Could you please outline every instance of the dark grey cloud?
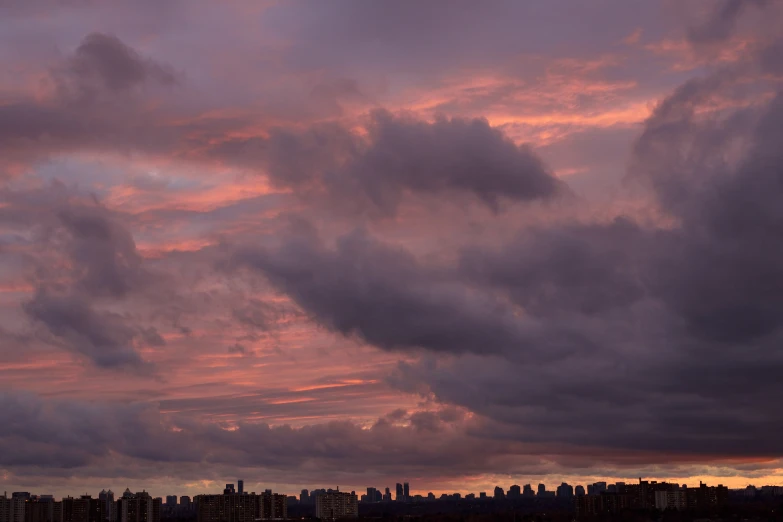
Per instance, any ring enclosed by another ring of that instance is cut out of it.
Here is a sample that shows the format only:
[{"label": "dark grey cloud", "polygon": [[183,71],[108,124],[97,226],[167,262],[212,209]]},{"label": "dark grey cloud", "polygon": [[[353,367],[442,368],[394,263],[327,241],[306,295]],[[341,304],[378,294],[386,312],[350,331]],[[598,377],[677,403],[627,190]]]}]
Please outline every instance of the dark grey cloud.
[{"label": "dark grey cloud", "polygon": [[522,201],[551,198],[563,188],[529,147],[516,145],[499,130],[491,128],[488,121],[480,119],[438,118],[432,123],[417,120],[412,117],[395,117],[386,111],[374,112],[368,129],[371,144],[348,168],[348,177],[341,185],[357,184],[361,188],[361,192],[382,209],[394,208],[402,190],[426,193],[441,193],[453,190],[472,193],[490,207],[497,208],[501,200]]},{"label": "dark grey cloud", "polygon": [[135,340],[145,341],[150,345],[160,345],[165,342],[155,331],[139,330],[129,325],[121,315],[109,312],[99,312],[81,295],[53,295],[40,290],[32,300],[24,304],[23,308],[30,318],[45,326],[49,333],[67,349],[85,356],[99,367],[108,368],[134,367],[141,368],[145,365],[134,344]]},{"label": "dark grey cloud", "polygon": [[688,33],[688,37],[691,42],[698,45],[703,44],[712,44],[719,43],[726,40],[730,37],[739,17],[746,8],[754,6],[761,7],[768,3],[767,0],[723,0],[719,2],[714,2],[714,7],[707,20],[700,25],[691,28]]},{"label": "dark grey cloud", "polygon": [[506,291],[511,299],[529,313],[543,317],[572,312],[590,315],[601,314],[614,308],[628,306],[645,296],[644,274],[638,272],[639,261],[650,255],[649,241],[638,225],[625,218],[619,218],[609,225],[579,224],[555,229],[548,227],[528,231],[500,251],[492,252],[478,248],[465,249],[461,257],[461,269],[471,279]]},{"label": "dark grey cloud", "polygon": [[[362,232],[343,237],[331,248],[309,234],[285,239],[277,248],[241,251],[236,261],[261,273],[325,326],[387,350],[413,348],[433,352],[418,363],[404,363],[390,381],[397,388],[461,406],[488,419],[485,436],[536,444],[552,443],[677,455],[779,457],[783,449],[774,435],[783,428],[775,406],[783,397],[775,375],[783,369],[783,270],[783,250],[779,247],[783,216],[779,202],[783,193],[783,124],[783,93],[766,102],[747,104],[749,93],[740,87],[749,74],[770,73],[756,62],[729,67],[682,85],[656,107],[634,147],[631,179],[644,181],[651,189],[666,224],[642,225],[625,216],[608,221],[571,222],[566,220],[530,227],[500,246],[474,245],[462,250],[457,267],[424,263],[399,247],[390,247]],[[735,108],[716,112],[705,111],[716,97],[736,103]],[[415,425],[426,432],[430,419],[424,415]]]},{"label": "dark grey cloud", "polygon": [[125,90],[148,81],[152,81],[165,85],[171,85],[177,82],[176,75],[170,67],[142,57],[133,49],[127,46],[115,36],[98,33],[91,33],[85,37],[68,63],[68,73],[79,79],[81,85],[93,81],[99,82],[104,87],[113,91]]},{"label": "dark grey cloud", "polygon": [[[609,224],[549,226],[526,233],[498,251],[472,248],[463,252],[463,272],[473,280],[500,290],[527,312],[554,324],[565,314],[587,341],[553,361],[476,360],[472,355],[453,361],[403,365],[394,383],[406,390],[433,393],[445,402],[458,404],[498,421],[497,436],[532,442],[548,441],[685,454],[779,456],[783,450],[773,434],[783,428],[772,402],[783,399],[775,375],[783,369],[781,321],[783,317],[783,251],[778,247],[783,224],[779,201],[783,193],[783,158],[779,145],[783,128],[783,98],[781,94],[760,107],[742,108],[705,119],[698,111],[716,94],[731,91],[736,78],[713,78],[688,84],[659,105],[636,146],[638,174],[649,179],[661,204],[674,222],[671,226],[652,230],[622,219]],[[606,425],[612,425],[611,442],[607,441]],[[727,154],[727,144],[735,144],[735,154]]]},{"label": "dark grey cloud", "polygon": [[100,33],[90,33],[74,51],[48,71],[40,71],[45,77],[41,84],[50,88],[43,100],[18,92],[0,108],[0,148],[6,156],[6,161],[34,161],[54,154],[79,150],[111,150],[117,152],[140,150],[151,152],[172,149],[182,136],[175,127],[160,124],[163,114],[152,114],[142,105],[145,98],[158,89],[168,89],[180,82],[180,76],[169,66],[141,56],[114,36]]},{"label": "dark grey cloud", "polygon": [[[649,462],[626,455],[606,455],[599,465],[595,456],[587,457],[564,445],[528,445],[487,435],[478,424],[456,408],[412,412],[396,410],[367,426],[345,421],[333,421],[298,428],[247,422],[227,423],[205,422],[180,415],[163,415],[154,404],[44,399],[34,395],[6,392],[0,398],[13,419],[0,425],[0,464],[12,480],[39,480],[41,476],[78,479],[80,484],[94,476],[104,481],[120,478],[149,478],[145,471],[152,467],[184,481],[214,479],[239,469],[247,481],[321,485],[338,481],[343,485],[365,486],[368,480],[393,481],[403,476],[424,480],[464,477],[464,473],[498,473],[540,477],[565,471],[566,466],[602,466],[610,474],[634,473]],[[538,454],[546,450],[548,457],[544,462]]]},{"label": "dark grey cloud", "polygon": [[344,126],[334,123],[314,125],[301,133],[281,128],[273,130],[268,138],[246,138],[224,142],[211,149],[209,155],[237,164],[265,169],[271,180],[278,186],[297,189],[297,193],[316,201],[325,200],[340,210],[372,216],[393,216],[406,194],[472,196],[496,211],[503,203],[551,199],[565,192],[565,185],[556,179],[530,147],[517,145],[501,131],[490,126],[487,120],[438,117],[433,123],[405,114],[394,115],[384,109],[371,112],[363,135],[359,135]]},{"label": "dark grey cloud", "polygon": [[346,335],[356,335],[375,345],[388,349],[426,349],[449,352],[497,352],[525,342],[525,337],[505,306],[499,300],[475,300],[463,286],[453,284],[435,268],[423,266],[405,250],[380,243],[361,231],[340,238],[334,248],[329,248],[313,235],[303,234],[289,238],[278,248],[241,250],[235,255],[234,266],[245,267],[263,274],[278,288],[286,293],[309,314],[327,326]]},{"label": "dark grey cloud", "polygon": [[97,205],[85,207],[66,207],[57,213],[64,232],[70,235],[69,253],[78,284],[86,293],[96,296],[107,295],[121,298],[133,289],[138,289],[152,282],[153,276],[144,269],[141,257],[137,252],[135,242],[131,234],[116,218],[112,219],[111,213],[102,207]]},{"label": "dark grey cloud", "polygon": [[139,324],[137,317],[123,309],[123,303],[132,295],[143,295],[146,291],[160,292],[169,287],[169,281],[148,269],[141,259],[132,236],[118,215],[99,204],[96,200],[55,181],[50,186],[26,191],[3,190],[0,197],[3,202],[0,222],[11,230],[19,230],[13,254],[28,266],[26,276],[35,289],[32,299],[22,304],[22,309],[34,325],[41,327],[38,338],[82,356],[102,368],[150,368],[139,355],[138,348],[142,346],[163,346],[166,342],[153,326]]},{"label": "dark grey cloud", "polygon": [[[44,400],[32,394],[3,393],[0,397],[7,412],[14,413],[14,418],[0,427],[1,466],[23,475],[31,471],[30,466],[46,468],[71,468],[75,477],[85,467],[108,461],[111,454],[142,464],[146,461],[165,462],[170,466],[181,464],[225,465],[262,468],[284,474],[318,473],[303,480],[325,479],[345,471],[356,479],[367,474],[421,473],[443,467],[478,470],[486,467],[492,458],[505,450],[504,445],[471,437],[458,427],[465,422],[464,414],[456,412],[404,414],[391,419],[380,418],[369,430],[348,421],[332,422],[296,428],[285,425],[272,427],[264,423],[239,422],[229,426],[180,416],[162,415],[154,405],[141,403],[132,404],[54,400]],[[454,454],[462,456],[459,463],[454,458]],[[407,420],[413,422],[413,426],[405,426]]]}]

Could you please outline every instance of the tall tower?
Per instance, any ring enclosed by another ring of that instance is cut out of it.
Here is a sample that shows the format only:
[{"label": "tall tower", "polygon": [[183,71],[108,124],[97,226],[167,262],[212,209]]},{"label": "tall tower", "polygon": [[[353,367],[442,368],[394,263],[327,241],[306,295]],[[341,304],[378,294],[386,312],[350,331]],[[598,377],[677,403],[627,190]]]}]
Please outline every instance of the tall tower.
[{"label": "tall tower", "polygon": [[407,501],[410,499],[409,483],[408,482],[404,482],[403,488],[403,492],[404,500]]},{"label": "tall tower", "polygon": [[242,480],[238,480],[238,492],[239,494],[243,494],[244,490],[244,481]]}]

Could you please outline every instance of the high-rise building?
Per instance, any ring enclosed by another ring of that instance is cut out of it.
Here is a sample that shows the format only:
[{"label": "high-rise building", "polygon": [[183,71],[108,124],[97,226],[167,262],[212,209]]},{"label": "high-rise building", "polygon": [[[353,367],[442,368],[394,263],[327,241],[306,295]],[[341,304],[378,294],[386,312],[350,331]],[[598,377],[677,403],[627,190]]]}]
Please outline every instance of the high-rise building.
[{"label": "high-rise building", "polygon": [[371,503],[377,502],[376,501],[376,495],[377,491],[375,487],[367,487],[366,502]]},{"label": "high-rise building", "polygon": [[31,496],[29,492],[13,492],[11,498],[9,499],[10,503],[10,507],[9,522],[25,522],[25,506],[26,502]]},{"label": "high-rise building", "polygon": [[223,492],[224,496],[226,494],[235,494],[236,492],[233,482],[228,484],[226,484],[226,486]]},{"label": "high-rise building", "polygon": [[535,494],[530,484],[526,484],[523,486],[523,490],[522,495],[525,497],[531,497],[535,495]]},{"label": "high-rise building", "polygon": [[386,502],[390,502],[392,499],[392,495],[389,488],[385,488],[385,492],[383,496],[382,501]]},{"label": "high-rise building", "polygon": [[175,495],[167,495],[165,499],[165,505],[167,508],[174,509],[177,505],[177,496]]},{"label": "high-rise building", "polygon": [[197,513],[197,518],[198,522],[253,522],[257,518],[262,518],[258,514],[263,508],[260,503],[257,495],[239,495],[233,493],[210,495],[200,495],[196,497]]},{"label": "high-rise building", "polygon": [[0,522],[11,522],[11,498],[8,498],[6,494],[3,494],[0,498]]},{"label": "high-rise building", "polygon": [[[257,518],[264,520],[283,519],[287,518],[287,499],[286,495],[273,493],[270,491],[266,491],[258,496],[258,503]],[[255,495],[242,495],[242,497],[251,497]]]},{"label": "high-rise building", "polygon": [[588,495],[598,495],[603,492],[607,490],[606,482],[597,482],[590,485],[588,485],[588,492],[587,490]]},{"label": "high-rise building", "polygon": [[503,488],[499,486],[494,487],[494,492],[493,497],[496,499],[503,499],[505,496]]},{"label": "high-rise building", "polygon": [[126,489],[122,496],[117,502],[117,518],[118,522],[160,522],[162,498],[153,498],[145,491],[135,493],[131,493],[129,489]]},{"label": "high-rise building", "polygon": [[658,490],[654,492],[655,502],[655,508],[659,510],[682,510],[687,509],[688,506],[686,490],[680,489],[671,489],[669,490]]},{"label": "high-rise building", "polygon": [[242,480],[238,480],[237,485],[239,494],[243,494],[244,492],[244,481]]},{"label": "high-rise building", "polygon": [[557,498],[564,499],[571,499],[574,495],[573,487],[567,483],[563,482],[560,486],[558,486],[556,490]]},{"label": "high-rise building", "polygon": [[575,495],[578,496],[584,496],[585,494],[585,490],[584,486],[581,485],[577,485],[575,488]]},{"label": "high-rise building", "polygon": [[521,497],[521,489],[519,485],[513,485],[509,488],[508,495],[506,495],[510,498],[517,498]]},{"label": "high-rise building", "polygon": [[180,510],[185,511],[190,511],[192,509],[192,505],[191,498],[188,496],[180,496],[179,501]]},{"label": "high-rise building", "polygon": [[62,501],[55,501],[53,507],[53,522],[63,522],[63,505]]},{"label": "high-rise building", "polygon": [[116,522],[116,505],[113,491],[109,490],[102,490],[99,494],[98,498],[102,505],[103,512],[104,518],[107,522]]},{"label": "high-rise building", "polygon": [[487,496],[486,492],[480,492],[479,494],[479,498],[482,499],[486,499],[487,497]]},{"label": "high-rise building", "polygon": [[80,498],[66,497],[62,499],[62,510],[61,519],[57,522],[106,522],[105,507],[105,503],[100,499],[94,499],[88,495],[82,495]]},{"label": "high-rise building", "polygon": [[404,494],[403,485],[397,482],[396,487],[396,493],[395,500],[399,502],[404,501]]},{"label": "high-rise building", "polygon": [[54,498],[50,495],[43,495],[38,497],[33,497],[25,501],[25,522],[54,522]]},{"label": "high-rise building", "polygon": [[546,496],[546,486],[543,484],[539,484],[537,488],[537,495],[542,497]]},{"label": "high-rise building", "polygon": [[300,503],[303,504],[309,504],[310,502],[310,498],[309,491],[306,489],[302,489],[300,493]]},{"label": "high-rise building", "polygon": [[404,499],[406,502],[410,500],[410,493],[409,484],[408,482],[404,482],[403,487],[403,495]]},{"label": "high-rise building", "polygon": [[343,518],[358,518],[358,499],[354,493],[345,493],[331,490],[316,496],[316,517],[322,520],[332,521]]}]

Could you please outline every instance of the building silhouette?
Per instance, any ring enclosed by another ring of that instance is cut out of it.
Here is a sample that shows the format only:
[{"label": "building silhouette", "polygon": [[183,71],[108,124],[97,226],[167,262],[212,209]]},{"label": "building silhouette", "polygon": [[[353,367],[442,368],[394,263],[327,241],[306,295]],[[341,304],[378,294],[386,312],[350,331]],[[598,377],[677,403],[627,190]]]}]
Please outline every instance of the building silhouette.
[{"label": "building silhouette", "polygon": [[[133,493],[127,488],[122,496],[117,502],[117,522],[160,522],[162,498],[153,498],[145,491]],[[70,522],[66,520],[62,522]]]},{"label": "building silhouette", "polygon": [[396,493],[395,500],[399,502],[405,501],[404,500],[404,492],[403,485],[397,482],[396,487]]},{"label": "building silhouette", "polygon": [[109,490],[103,490],[99,493],[98,498],[101,503],[103,507],[104,513],[104,520],[108,522],[115,522],[117,518],[117,513],[115,499],[113,491]]},{"label": "building silhouette", "polygon": [[403,487],[403,497],[406,502],[410,500],[410,495],[409,484],[408,482],[404,482]]},{"label": "building silhouette", "polygon": [[329,490],[328,492],[316,496],[316,504],[315,517],[323,520],[332,521],[344,518],[358,518],[358,500],[355,494]]},{"label": "building silhouette", "polygon": [[569,499],[573,498],[574,494],[573,487],[568,484],[564,482],[559,485],[556,490],[556,494],[557,498],[562,499]]}]

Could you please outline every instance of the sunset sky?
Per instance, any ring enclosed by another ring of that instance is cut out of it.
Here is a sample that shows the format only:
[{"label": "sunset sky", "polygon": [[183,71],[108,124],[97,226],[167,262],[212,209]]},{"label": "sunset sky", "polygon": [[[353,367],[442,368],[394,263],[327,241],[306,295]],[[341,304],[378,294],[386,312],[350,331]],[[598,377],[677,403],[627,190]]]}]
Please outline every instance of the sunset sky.
[{"label": "sunset sky", "polygon": [[136,0],[123,2],[0,0],[0,489],[60,495],[146,489],[157,495],[214,492],[241,478],[247,489],[298,493],[303,487],[384,488],[408,480],[413,493],[490,491],[497,485],[661,479],[742,487],[783,481],[783,2],[757,0],[257,1]]}]

